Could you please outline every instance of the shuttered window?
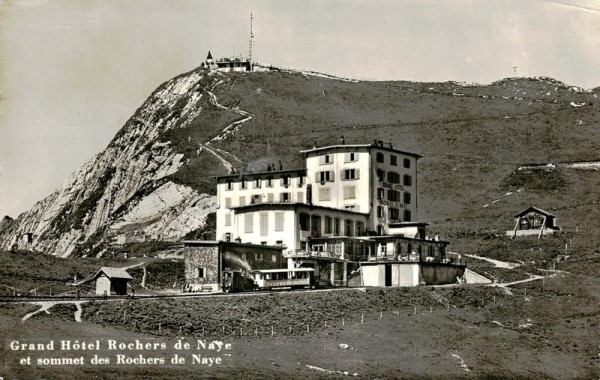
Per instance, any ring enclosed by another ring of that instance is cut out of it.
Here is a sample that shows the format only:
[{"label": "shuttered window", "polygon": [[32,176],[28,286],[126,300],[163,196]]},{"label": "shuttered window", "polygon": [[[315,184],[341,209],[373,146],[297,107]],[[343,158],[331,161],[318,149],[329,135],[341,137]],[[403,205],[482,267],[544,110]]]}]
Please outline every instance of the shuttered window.
[{"label": "shuttered window", "polygon": [[346,186],[343,188],[344,192],[344,199],[356,199],[355,186]]},{"label": "shuttered window", "polygon": [[244,217],[244,229],[245,233],[253,233],[253,214],[246,214]]},{"label": "shuttered window", "polygon": [[266,213],[261,213],[260,216],[260,236],[268,236],[268,214]]},{"label": "shuttered window", "polygon": [[284,213],[282,212],[276,212],[275,215],[275,231],[283,231],[284,227]]},{"label": "shuttered window", "polygon": [[319,191],[319,201],[330,201],[330,195],[331,189],[327,187],[323,188],[320,188]]},{"label": "shuttered window", "polygon": [[225,213],[225,226],[231,226],[231,214],[227,213],[226,215]]}]

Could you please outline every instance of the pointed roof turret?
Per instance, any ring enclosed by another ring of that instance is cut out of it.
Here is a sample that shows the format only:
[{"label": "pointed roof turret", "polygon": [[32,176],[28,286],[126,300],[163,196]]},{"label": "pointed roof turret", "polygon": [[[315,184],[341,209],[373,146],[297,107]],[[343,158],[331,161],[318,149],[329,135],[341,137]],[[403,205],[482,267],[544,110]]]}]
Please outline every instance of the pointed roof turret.
[{"label": "pointed roof turret", "polygon": [[213,60],[212,54],[211,54],[210,50],[209,50],[206,60],[209,61],[209,60]]}]

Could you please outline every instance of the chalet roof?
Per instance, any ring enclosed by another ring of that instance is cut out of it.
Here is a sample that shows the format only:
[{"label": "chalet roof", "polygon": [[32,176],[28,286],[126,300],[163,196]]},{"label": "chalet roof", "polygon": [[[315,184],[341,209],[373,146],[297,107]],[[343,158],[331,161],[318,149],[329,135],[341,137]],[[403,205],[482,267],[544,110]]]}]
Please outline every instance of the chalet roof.
[{"label": "chalet roof", "polygon": [[108,267],[101,267],[98,272],[94,275],[92,279],[96,279],[97,278],[103,273],[109,278],[116,278],[132,280],[133,278],[127,273],[125,269],[120,268]]},{"label": "chalet roof", "polygon": [[542,215],[552,217],[554,218],[555,216],[541,209],[534,207],[530,207],[526,209],[515,215],[515,218],[518,218],[530,212],[534,212]]},{"label": "chalet roof", "polygon": [[212,60],[213,58],[211,53],[210,50],[209,50],[206,60]]}]

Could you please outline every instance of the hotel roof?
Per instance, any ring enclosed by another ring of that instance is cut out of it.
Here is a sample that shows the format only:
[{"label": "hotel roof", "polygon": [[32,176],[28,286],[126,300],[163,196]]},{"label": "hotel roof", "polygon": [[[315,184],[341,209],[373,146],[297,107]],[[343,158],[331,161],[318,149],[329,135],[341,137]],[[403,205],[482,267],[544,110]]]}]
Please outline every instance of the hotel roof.
[{"label": "hotel roof", "polygon": [[382,150],[412,156],[418,159],[424,156],[415,153],[398,150],[388,146],[384,146],[383,144],[341,144],[337,145],[333,145],[321,147],[315,147],[311,149],[303,150],[300,152],[306,155],[313,153],[328,151],[353,151],[357,149],[364,149],[369,150],[373,149]]}]

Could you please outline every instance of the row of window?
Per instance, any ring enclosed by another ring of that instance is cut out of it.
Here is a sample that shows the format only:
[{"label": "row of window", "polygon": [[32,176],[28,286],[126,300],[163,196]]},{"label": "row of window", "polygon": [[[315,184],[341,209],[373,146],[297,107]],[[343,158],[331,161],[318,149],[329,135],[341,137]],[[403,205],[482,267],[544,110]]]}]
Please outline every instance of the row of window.
[{"label": "row of window", "polygon": [[[343,189],[343,199],[346,200],[356,199],[356,190],[355,186],[344,186]],[[319,202],[320,201],[330,201],[332,200],[331,195],[331,188],[327,187],[322,187],[324,188],[319,188],[318,193]]]},{"label": "row of window", "polygon": [[[334,155],[328,154],[326,155],[319,156],[319,163],[322,165],[332,164],[334,161]],[[344,154],[344,162],[347,163],[354,162],[358,161],[358,153],[353,152],[349,152]]]},{"label": "row of window", "polygon": [[401,183],[405,186],[412,186],[412,176],[407,174],[402,176],[398,173],[393,171],[389,171],[387,172],[378,168],[377,172],[377,177],[380,182],[386,181],[393,184],[399,184]]},{"label": "row of window", "polygon": [[[325,165],[334,163],[334,155],[330,154],[319,156],[319,162],[321,165]],[[353,152],[349,152],[344,154],[344,163],[352,162],[356,162],[358,159],[358,154]],[[398,166],[398,156],[394,154],[389,154],[389,164],[392,166]],[[386,163],[385,154],[379,151],[376,155],[376,163]],[[411,168],[411,160],[408,158],[403,158],[403,168]]]},{"label": "row of window", "polygon": [[[239,183],[239,189],[248,189],[251,183],[254,189],[262,188],[264,182],[265,187],[274,187],[275,184],[279,182],[279,185],[285,187],[290,187],[294,183],[292,176],[284,176],[278,179],[270,178],[263,179],[259,178],[251,181],[247,181],[244,177]],[[306,181],[304,176],[299,176],[301,177],[297,177],[295,182],[297,187],[303,187]],[[235,182],[232,180],[228,180],[226,184],[226,190],[233,190]]]},{"label": "row of window", "polygon": [[[356,221],[349,219],[344,219],[327,216],[322,217],[321,215],[310,215],[306,213],[300,213],[299,218],[300,230],[305,231],[310,231],[312,237],[318,237],[322,234],[326,235],[341,236],[350,236],[363,235],[365,232],[365,224],[360,221]],[[343,232],[340,228],[343,227]]]},{"label": "row of window", "polygon": [[[422,256],[423,252],[422,245],[418,244],[416,253],[413,251],[413,247],[411,243],[407,243],[406,250],[403,250],[402,244],[398,243],[394,245],[392,244],[381,244],[381,255],[385,256],[388,255],[397,255],[417,253]],[[436,256],[436,252],[435,247],[431,245],[427,245],[427,256],[432,257]],[[444,246],[439,245],[437,254],[441,257],[445,256],[445,250]]]},{"label": "row of window", "polygon": [[411,193],[404,190],[402,198],[400,197],[401,192],[396,190],[390,189],[387,190],[387,198],[385,198],[385,188],[377,188],[377,200],[382,200],[386,199],[392,202],[402,202],[405,204],[410,204],[412,199]]},{"label": "row of window", "polygon": [[[249,200],[250,204],[269,203],[273,203],[277,202],[284,203],[289,203],[293,201],[293,193],[289,192],[282,192],[277,195],[277,198],[274,193],[269,193],[265,195],[261,194],[250,195]],[[238,202],[237,206],[247,206],[247,196],[241,196],[238,198]],[[296,192],[296,202],[304,202],[304,192]],[[226,196],[225,201],[225,208],[232,208],[232,198]]]},{"label": "row of window", "polygon": [[[390,165],[393,166],[398,166],[398,158],[395,154],[390,154],[389,159]],[[385,163],[385,154],[381,152],[376,153],[376,162],[379,163]],[[404,158],[403,161],[403,167],[406,168],[410,168],[411,166],[411,160],[408,158]]]},{"label": "row of window", "polygon": [[[391,220],[396,220],[400,221],[400,209],[393,207],[388,207],[388,218]],[[411,216],[412,218],[411,211],[409,210],[403,210],[403,216],[402,221],[411,221]],[[383,206],[378,206],[377,209],[377,215],[380,219],[384,217],[385,210]]]}]

